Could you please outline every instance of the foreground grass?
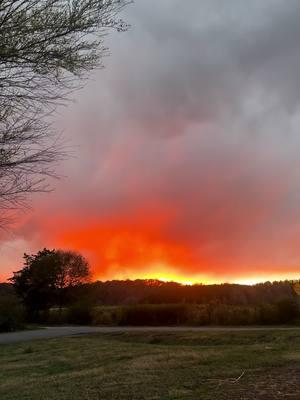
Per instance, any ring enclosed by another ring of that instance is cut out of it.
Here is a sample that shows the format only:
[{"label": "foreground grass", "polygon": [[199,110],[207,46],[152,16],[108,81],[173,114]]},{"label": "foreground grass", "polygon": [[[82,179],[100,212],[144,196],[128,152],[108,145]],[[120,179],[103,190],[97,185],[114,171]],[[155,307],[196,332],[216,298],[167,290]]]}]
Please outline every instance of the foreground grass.
[{"label": "foreground grass", "polygon": [[35,400],[39,399],[54,400],[109,400],[113,399],[128,400],[148,400],[152,399],[173,400],[179,399],[216,400],[274,400],[281,399],[300,400],[300,331],[277,332],[273,331],[259,332],[229,332],[143,333],[117,333],[55,339],[0,346],[0,400]]}]

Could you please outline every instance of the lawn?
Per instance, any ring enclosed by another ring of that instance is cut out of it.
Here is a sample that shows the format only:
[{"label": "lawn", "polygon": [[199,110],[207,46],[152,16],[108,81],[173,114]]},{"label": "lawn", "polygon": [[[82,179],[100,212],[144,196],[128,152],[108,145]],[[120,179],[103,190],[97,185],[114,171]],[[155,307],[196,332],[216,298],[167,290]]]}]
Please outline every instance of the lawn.
[{"label": "lawn", "polygon": [[154,333],[126,333],[104,334],[54,339],[0,346],[0,400],[35,400],[39,399],[54,400],[101,400],[115,399],[122,400],[148,400],[152,399],[173,400],[179,399],[216,400],[268,400],[279,399],[300,400],[300,331],[276,332],[272,331],[222,333],[218,332]]}]

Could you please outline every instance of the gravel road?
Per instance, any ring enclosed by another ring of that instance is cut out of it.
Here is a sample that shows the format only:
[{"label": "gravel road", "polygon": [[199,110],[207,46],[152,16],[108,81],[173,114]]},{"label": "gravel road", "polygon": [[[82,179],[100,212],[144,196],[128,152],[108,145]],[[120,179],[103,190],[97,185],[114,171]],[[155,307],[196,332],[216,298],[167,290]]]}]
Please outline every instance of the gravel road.
[{"label": "gravel road", "polygon": [[48,327],[41,329],[22,331],[7,333],[0,333],[0,344],[7,344],[28,341],[39,339],[46,339],[59,337],[98,333],[132,332],[181,332],[188,331],[199,332],[220,331],[227,332],[238,331],[277,330],[292,330],[296,329],[300,331],[300,327],[266,327],[262,326],[256,327],[177,327],[179,326],[173,327],[100,327],[78,326],[61,326],[57,327]]}]

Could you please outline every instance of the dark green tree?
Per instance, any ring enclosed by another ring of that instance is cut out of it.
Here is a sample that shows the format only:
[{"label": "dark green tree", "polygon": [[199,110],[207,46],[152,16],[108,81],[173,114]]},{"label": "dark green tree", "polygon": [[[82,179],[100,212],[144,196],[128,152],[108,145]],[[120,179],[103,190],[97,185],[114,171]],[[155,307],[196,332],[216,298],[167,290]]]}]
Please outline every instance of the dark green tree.
[{"label": "dark green tree", "polygon": [[21,299],[27,311],[29,318],[33,320],[38,320],[42,314],[47,312],[51,307],[56,306],[62,307],[69,289],[89,281],[90,279],[90,269],[87,260],[81,255],[73,251],[54,250],[44,249],[33,255],[24,254],[24,265],[22,269],[14,273],[12,278],[10,279],[13,284],[17,294]]}]

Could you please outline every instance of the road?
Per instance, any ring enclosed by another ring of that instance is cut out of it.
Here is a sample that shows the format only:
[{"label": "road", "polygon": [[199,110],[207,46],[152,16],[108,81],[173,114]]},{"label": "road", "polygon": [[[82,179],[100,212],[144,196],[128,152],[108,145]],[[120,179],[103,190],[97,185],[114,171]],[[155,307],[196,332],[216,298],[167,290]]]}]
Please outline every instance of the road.
[{"label": "road", "polygon": [[272,327],[268,326],[250,327],[175,327],[100,327],[78,326],[61,326],[57,327],[48,327],[41,329],[22,331],[7,333],[0,333],[0,345],[34,340],[39,339],[46,339],[66,336],[70,336],[96,333],[137,332],[181,332],[185,331],[200,332],[217,331],[224,332],[241,331],[282,330],[292,330],[296,329],[300,331],[300,327]]}]

